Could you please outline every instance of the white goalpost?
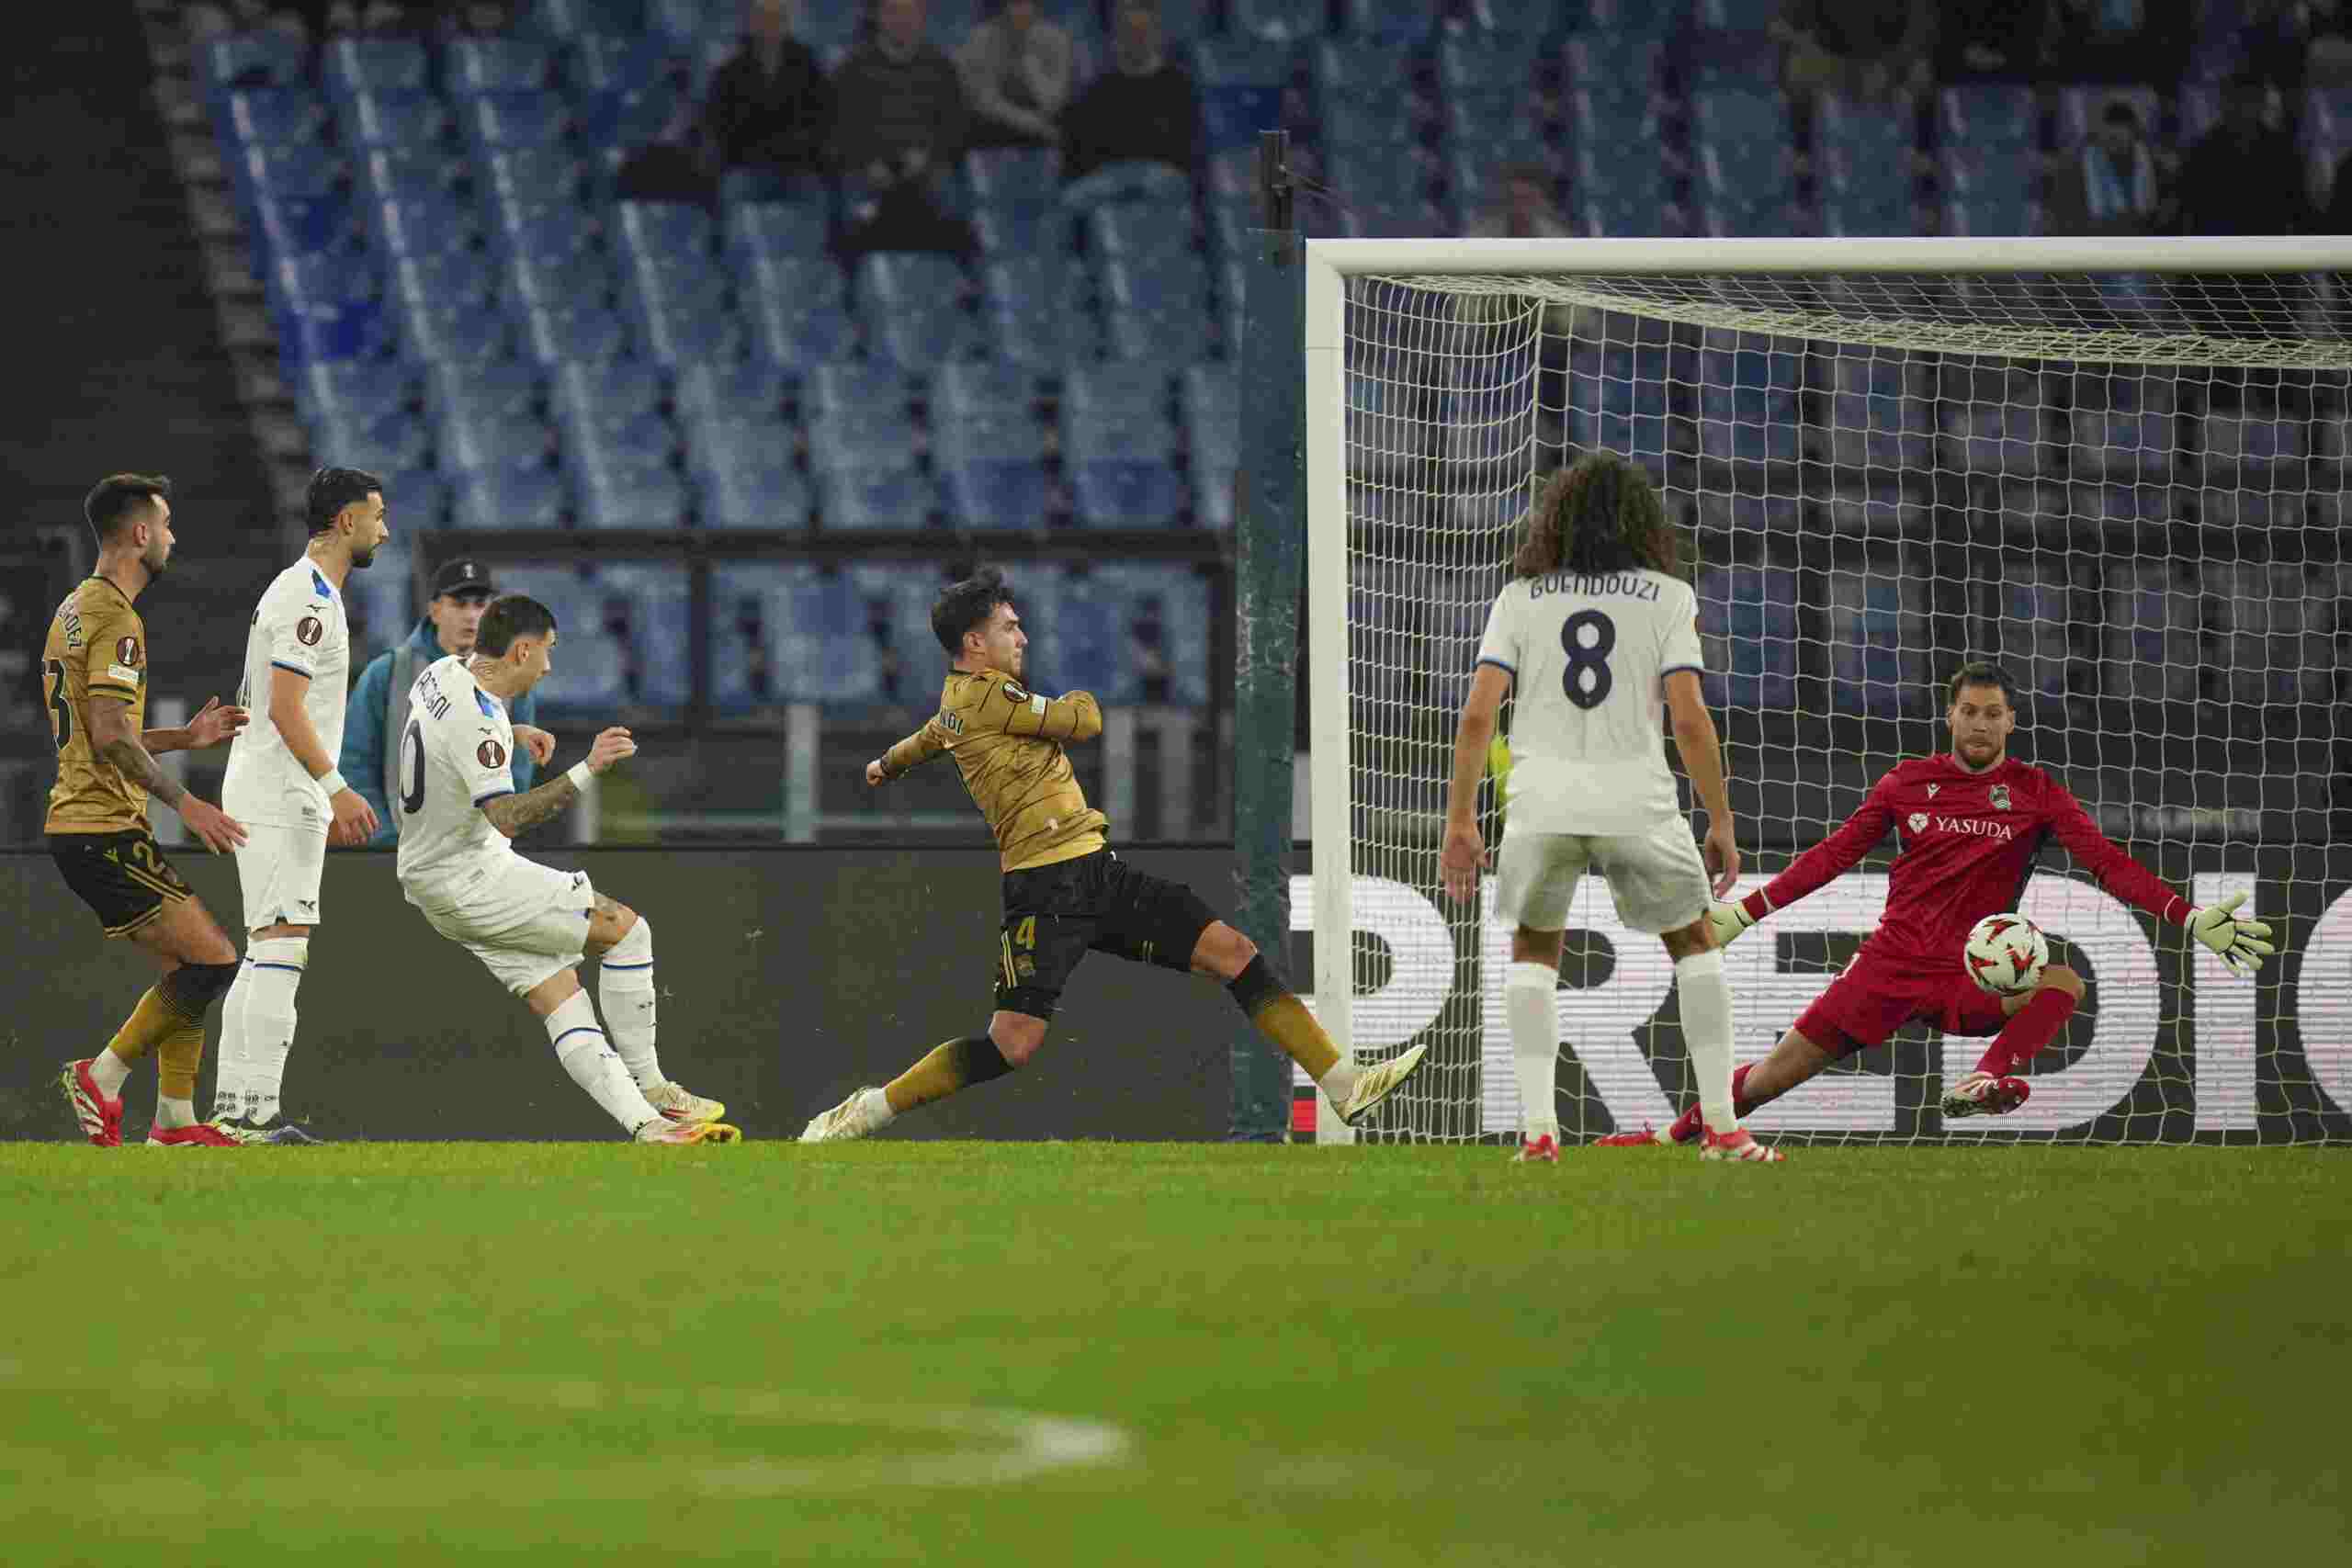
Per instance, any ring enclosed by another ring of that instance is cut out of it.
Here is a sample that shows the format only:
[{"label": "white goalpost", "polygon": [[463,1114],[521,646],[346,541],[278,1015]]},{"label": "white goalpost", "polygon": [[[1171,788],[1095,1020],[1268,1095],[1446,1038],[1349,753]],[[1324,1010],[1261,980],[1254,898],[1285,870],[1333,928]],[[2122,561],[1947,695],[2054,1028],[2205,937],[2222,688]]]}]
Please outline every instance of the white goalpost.
[{"label": "white goalpost", "polygon": [[[2352,468],[2352,238],[1311,241],[1305,247],[1313,984],[1318,1016],[1363,1060],[1427,1043],[1430,1062],[1367,1134],[1460,1141],[1515,1134],[1521,1120],[1500,996],[1510,931],[1439,891],[1436,865],[1454,720],[1524,507],[1541,476],[1594,446],[1643,462],[1693,548],[1710,703],[1724,736],[1749,890],[1835,828],[1898,758],[1943,750],[1941,680],[1968,658],[1998,659],[2025,688],[2013,754],[2055,772],[2115,841],[2199,903],[2243,890],[2282,942],[2255,985],[2101,891],[2052,845],[2020,898],[2094,988],[2064,1038],[2032,1063],[2033,1099],[2013,1117],[1942,1127],[1936,1107],[1942,1043],[1917,1027],[1758,1113],[1758,1130],[1824,1139],[2290,1143],[2352,1142],[2352,550],[2346,549],[2341,491]],[[1663,947],[1618,926],[1605,887],[1587,880],[1562,964],[1559,1120],[1567,1141],[1673,1117],[1690,1093]],[[1742,1062],[1767,1051],[1873,926],[1884,897],[1883,853],[1749,932],[1728,952]],[[1318,1137],[1350,1137],[1323,1107]]]}]

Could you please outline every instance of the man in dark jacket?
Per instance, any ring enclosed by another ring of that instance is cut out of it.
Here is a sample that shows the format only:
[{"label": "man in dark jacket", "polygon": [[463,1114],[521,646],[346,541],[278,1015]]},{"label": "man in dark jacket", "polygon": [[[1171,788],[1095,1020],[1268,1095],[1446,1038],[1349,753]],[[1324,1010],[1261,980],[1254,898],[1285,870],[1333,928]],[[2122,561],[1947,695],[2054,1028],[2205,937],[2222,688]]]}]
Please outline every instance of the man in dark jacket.
[{"label": "man in dark jacket", "polygon": [[763,167],[782,173],[817,172],[821,169],[834,116],[833,90],[823,75],[814,51],[790,34],[791,17],[786,0],[750,0],[742,46],[712,78],[705,110],[705,125],[722,167]]},{"label": "man in dark jacket", "polygon": [[2290,132],[2267,124],[2269,86],[2260,80],[2241,76],[2224,85],[2220,123],[2186,153],[2179,177],[2180,231],[2187,235],[2290,235],[2311,231],[2311,217],[2306,163]]},{"label": "man in dark jacket", "polygon": [[832,148],[849,193],[849,217],[839,245],[846,261],[870,251],[930,251],[968,255],[978,247],[970,225],[943,209],[937,182],[966,149],[970,118],[960,74],[950,57],[924,39],[925,0],[876,0],[874,36],[844,62],[833,79],[835,111]]},{"label": "man in dark jacket", "polygon": [[[433,579],[433,594],[423,617],[407,641],[379,655],[367,666],[348,700],[338,770],[376,812],[379,827],[368,847],[392,847],[399,841],[387,786],[398,769],[401,731],[407,713],[408,691],[417,673],[443,657],[470,653],[483,610],[496,592],[485,570],[474,560],[462,558],[446,563]],[[517,741],[511,769],[517,795],[529,791],[536,775],[535,747],[526,737],[546,734],[535,728],[536,699],[527,692],[508,705]]]},{"label": "man in dark jacket", "polygon": [[1114,68],[1093,81],[1070,106],[1063,118],[1066,178],[1080,179],[1105,164],[1123,161],[1159,161],[1189,174],[1198,155],[1202,125],[1196,86],[1189,73],[1165,55],[1157,10],[1148,4],[1122,5],[1115,18]]}]

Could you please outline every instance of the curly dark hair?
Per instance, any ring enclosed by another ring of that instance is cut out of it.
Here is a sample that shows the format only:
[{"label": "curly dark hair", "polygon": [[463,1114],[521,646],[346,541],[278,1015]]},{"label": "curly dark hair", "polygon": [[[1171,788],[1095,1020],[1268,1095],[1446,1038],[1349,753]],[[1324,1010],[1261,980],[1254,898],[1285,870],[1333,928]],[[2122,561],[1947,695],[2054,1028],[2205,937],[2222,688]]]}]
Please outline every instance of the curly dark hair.
[{"label": "curly dark hair", "polygon": [[1562,570],[1592,575],[1644,566],[1679,578],[1684,572],[1681,544],[1645,469],[1618,454],[1595,450],[1551,476],[1523,519],[1521,538],[1511,563],[1517,577],[1536,577]]},{"label": "curly dark hair", "polygon": [[1001,569],[986,567],[942,590],[930,615],[935,637],[951,657],[962,655],[964,636],[988,623],[999,604],[1013,603],[1012,592]]}]

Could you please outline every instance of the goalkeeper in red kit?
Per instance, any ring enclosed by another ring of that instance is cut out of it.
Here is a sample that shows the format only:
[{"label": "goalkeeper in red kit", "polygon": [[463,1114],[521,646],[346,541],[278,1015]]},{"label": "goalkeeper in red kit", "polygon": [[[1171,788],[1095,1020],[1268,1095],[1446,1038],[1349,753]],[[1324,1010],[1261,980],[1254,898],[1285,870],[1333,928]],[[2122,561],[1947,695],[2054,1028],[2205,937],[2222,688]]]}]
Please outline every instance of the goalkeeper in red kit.
[{"label": "goalkeeper in red kit", "polygon": [[[2104,836],[2069,791],[2043,770],[2008,757],[2005,746],[2015,723],[2015,682],[1998,665],[1973,661],[1952,674],[1948,688],[1951,752],[1904,761],[1886,773],[1844,824],[1755,894],[1708,911],[1719,944],[1735,940],[1758,920],[1823,886],[1863,859],[1893,827],[1898,840],[1883,919],[1845,968],[1762,1061],[1739,1068],[1734,1076],[1735,1109],[1740,1116],[1779,1098],[1853,1051],[1879,1046],[1907,1022],[1923,1020],[1951,1035],[1995,1037],[1972,1073],[1948,1081],[1939,1105],[1946,1119],[2009,1113],[2026,1101],[2030,1087],[2012,1070],[2052,1041],[2085,993],[2082,978],[2066,965],[2050,964],[2032,991],[2004,998],[1980,989],[1962,964],[1966,933],[1985,916],[2016,909],[2037,856],[2052,838],[2111,893],[2167,922],[2181,925],[2239,976],[2251,976],[2273,949],[2267,924],[2235,913],[2242,893],[2206,908],[2194,907]],[[1695,1105],[1664,1133],[1628,1132],[1602,1138],[1602,1145],[1690,1143],[1701,1131]]]}]

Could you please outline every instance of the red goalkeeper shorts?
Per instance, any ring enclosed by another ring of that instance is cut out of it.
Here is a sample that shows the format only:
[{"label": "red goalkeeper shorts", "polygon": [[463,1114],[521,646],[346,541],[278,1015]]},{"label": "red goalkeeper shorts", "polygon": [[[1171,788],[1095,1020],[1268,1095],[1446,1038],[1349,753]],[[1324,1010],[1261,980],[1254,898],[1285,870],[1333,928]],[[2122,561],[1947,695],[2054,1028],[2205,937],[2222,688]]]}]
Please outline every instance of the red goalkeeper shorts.
[{"label": "red goalkeeper shorts", "polygon": [[1951,1034],[1979,1037],[1997,1035],[2007,1021],[2000,998],[1984,992],[1957,965],[1948,971],[1908,971],[1859,954],[1794,1022],[1794,1031],[1836,1058],[1883,1044],[1892,1033],[1916,1019]]}]

